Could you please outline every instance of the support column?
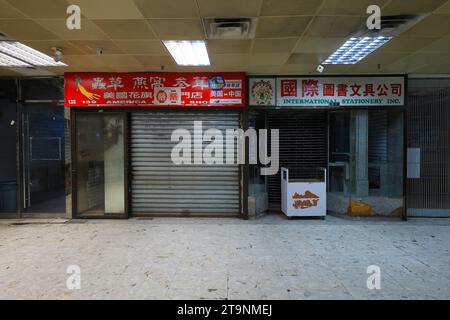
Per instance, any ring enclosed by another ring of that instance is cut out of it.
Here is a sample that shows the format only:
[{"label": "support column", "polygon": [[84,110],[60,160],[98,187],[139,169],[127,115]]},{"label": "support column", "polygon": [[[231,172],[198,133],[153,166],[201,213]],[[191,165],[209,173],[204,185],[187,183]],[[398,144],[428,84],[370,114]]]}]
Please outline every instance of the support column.
[{"label": "support column", "polygon": [[356,196],[364,197],[369,195],[368,164],[368,157],[369,123],[368,110],[353,110],[355,137],[355,186]]}]

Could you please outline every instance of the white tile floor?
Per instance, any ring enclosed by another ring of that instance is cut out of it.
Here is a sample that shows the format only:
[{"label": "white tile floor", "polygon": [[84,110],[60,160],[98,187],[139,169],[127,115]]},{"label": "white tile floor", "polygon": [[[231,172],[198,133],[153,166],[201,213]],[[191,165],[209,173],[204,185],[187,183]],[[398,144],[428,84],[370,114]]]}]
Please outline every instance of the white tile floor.
[{"label": "white tile floor", "polygon": [[[351,220],[329,217],[325,220],[299,220],[289,221],[279,215],[271,215],[252,221],[233,219],[159,219],[147,220],[132,219],[123,221],[105,220],[76,221],[65,223],[55,221],[18,225],[10,225],[15,221],[0,220],[0,299],[30,298],[35,299],[127,299],[380,299],[450,298],[450,219],[432,220],[417,219],[406,222],[395,220]],[[78,265],[81,269],[81,290],[69,290],[66,286],[68,265]],[[378,265],[381,269],[381,290],[368,290],[366,268],[370,265]]]}]

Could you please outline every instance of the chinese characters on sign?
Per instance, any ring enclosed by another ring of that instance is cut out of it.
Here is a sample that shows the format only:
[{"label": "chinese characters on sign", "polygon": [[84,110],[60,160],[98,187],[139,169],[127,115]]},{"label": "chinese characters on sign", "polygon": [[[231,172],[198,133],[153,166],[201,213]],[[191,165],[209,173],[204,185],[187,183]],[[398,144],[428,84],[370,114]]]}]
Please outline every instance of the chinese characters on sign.
[{"label": "chinese characters on sign", "polygon": [[[403,106],[405,93],[404,82],[404,77],[319,77],[315,78],[285,77],[279,77],[275,79],[277,84],[276,101],[276,106],[303,106],[307,107],[322,106]],[[261,79],[256,78],[252,78],[249,82],[250,95],[253,95],[253,84]],[[250,105],[266,105],[262,103],[252,104],[252,100],[250,100]]]},{"label": "chinese characters on sign", "polygon": [[131,106],[171,106],[186,107],[190,106],[199,107],[244,107],[245,95],[245,73],[239,73],[118,73],[67,73],[65,77],[65,105],[69,107],[103,106],[120,106],[124,107]]}]

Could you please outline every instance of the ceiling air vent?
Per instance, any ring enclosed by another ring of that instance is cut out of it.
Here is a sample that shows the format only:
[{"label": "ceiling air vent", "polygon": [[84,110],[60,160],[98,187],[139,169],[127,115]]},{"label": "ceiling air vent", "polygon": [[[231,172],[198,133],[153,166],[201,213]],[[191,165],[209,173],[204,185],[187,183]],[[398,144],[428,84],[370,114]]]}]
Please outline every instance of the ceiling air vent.
[{"label": "ceiling air vent", "polygon": [[255,37],[257,18],[253,17],[243,17],[241,18],[203,18],[203,22],[205,33],[207,39],[251,39]]}]

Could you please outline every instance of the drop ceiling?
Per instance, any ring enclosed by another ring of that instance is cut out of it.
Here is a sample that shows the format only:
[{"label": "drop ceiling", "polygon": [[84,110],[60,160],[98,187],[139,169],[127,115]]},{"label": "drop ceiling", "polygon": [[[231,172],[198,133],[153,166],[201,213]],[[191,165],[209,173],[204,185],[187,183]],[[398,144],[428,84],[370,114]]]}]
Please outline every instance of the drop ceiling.
[{"label": "drop ceiling", "polygon": [[[380,5],[383,15],[410,14],[425,14],[426,18],[356,65],[326,65],[325,74],[403,73],[426,74],[450,73],[450,1],[444,0],[190,0],[0,0],[0,32],[47,54],[53,55],[52,47],[61,47],[64,53],[63,61],[70,66],[32,70],[33,75],[61,74],[74,71],[110,71],[114,72],[159,71],[163,68],[167,71],[244,71],[250,74],[305,74],[314,73],[318,64],[326,58],[365,23],[367,17],[366,8],[372,4]],[[177,67],[160,40],[205,39],[202,24],[202,17],[258,17],[255,39],[233,40],[206,40],[211,62],[211,67]],[[72,3],[80,6],[82,15],[81,30],[67,30],[66,25],[66,9]],[[0,75],[19,75],[28,73],[15,69],[0,68]],[[95,50],[98,46],[104,48],[104,54],[99,56]]]}]

